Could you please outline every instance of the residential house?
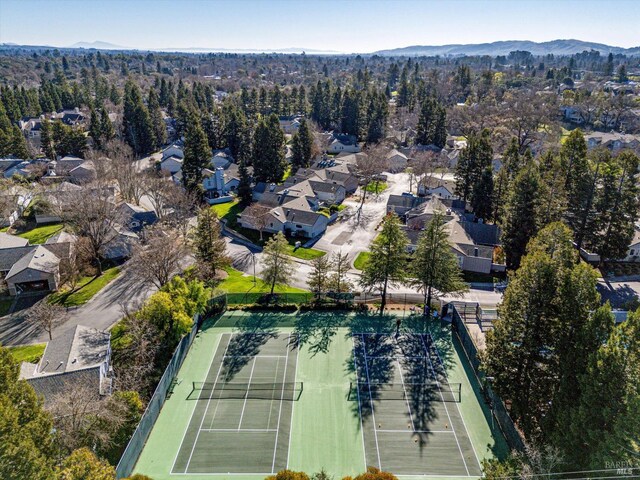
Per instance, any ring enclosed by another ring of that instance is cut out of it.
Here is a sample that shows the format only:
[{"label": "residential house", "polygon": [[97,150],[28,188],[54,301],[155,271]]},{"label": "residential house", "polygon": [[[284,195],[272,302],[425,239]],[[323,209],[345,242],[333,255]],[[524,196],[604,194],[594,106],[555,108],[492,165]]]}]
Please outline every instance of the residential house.
[{"label": "residential house", "polygon": [[86,160],[77,166],[70,169],[68,173],[68,177],[70,181],[76,184],[85,184],[93,182],[97,178],[97,174],[94,162],[90,160]]},{"label": "residential house", "polygon": [[20,379],[26,380],[33,388],[38,396],[43,397],[45,409],[50,407],[59,395],[68,395],[80,388],[88,389],[88,393],[94,393],[97,400],[112,393],[113,376],[111,368],[110,332],[79,325],[66,331],[47,343],[43,356],[37,364],[22,362],[20,370]]},{"label": "residential house", "polygon": [[344,152],[351,153],[356,153],[361,152],[357,142],[357,138],[353,135],[339,134],[334,134],[331,139],[328,147],[327,152],[332,154],[336,154]]},{"label": "residential house", "polygon": [[390,195],[386,207],[387,213],[394,213],[404,219],[405,214],[427,200],[423,197],[420,197],[407,192],[400,195]]},{"label": "residential house", "polygon": [[0,219],[0,224],[3,226],[11,226],[23,213],[31,203],[33,199],[33,191],[20,185],[12,185],[4,191],[0,192],[0,201],[7,207],[4,211],[5,216]]},{"label": "residential house", "polygon": [[636,224],[633,237],[629,246],[625,257],[619,260],[623,262],[640,262],[640,225]]},{"label": "residential house", "polygon": [[158,219],[155,211],[147,209],[141,206],[125,202],[117,206],[123,218],[123,222],[127,229],[135,233],[138,233],[143,230],[146,226],[154,224]]},{"label": "residential house", "polygon": [[42,119],[39,117],[25,117],[18,122],[19,127],[26,138],[32,140],[39,140],[41,136]]},{"label": "residential house", "polygon": [[60,280],[60,270],[69,259],[72,254],[72,244],[68,242],[63,243],[47,244],[31,246],[17,246],[0,249],[0,274],[6,283],[10,295],[14,296],[23,292],[36,291],[54,291],[58,289]]},{"label": "residential house", "polygon": [[588,149],[592,149],[598,147],[603,147],[608,149],[615,153],[623,149],[629,149],[636,150],[640,148],[640,135],[625,134],[616,132],[611,132],[609,133],[594,133],[586,134],[585,137]]},{"label": "residential house", "polygon": [[279,122],[280,126],[284,133],[292,135],[298,132],[300,125],[301,116],[291,115],[289,116],[279,116]]},{"label": "residential house", "polygon": [[228,150],[224,149],[225,150],[217,150],[213,152],[213,156],[211,160],[210,164],[212,168],[219,168],[226,169],[235,161]]},{"label": "residential house", "polygon": [[404,171],[407,167],[408,163],[408,157],[404,154],[395,149],[391,149],[386,156],[387,163],[389,172],[396,173]]}]

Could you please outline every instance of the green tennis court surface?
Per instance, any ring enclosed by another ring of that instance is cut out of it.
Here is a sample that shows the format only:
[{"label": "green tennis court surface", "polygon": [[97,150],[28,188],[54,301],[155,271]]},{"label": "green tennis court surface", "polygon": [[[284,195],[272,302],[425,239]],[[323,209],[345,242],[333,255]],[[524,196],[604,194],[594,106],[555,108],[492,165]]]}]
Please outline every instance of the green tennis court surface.
[{"label": "green tennis court surface", "polygon": [[503,454],[507,449],[501,436],[492,430],[490,418],[477,385],[469,378],[470,367],[460,359],[461,352],[451,338],[450,327],[426,323],[416,316],[404,319],[399,334],[395,334],[395,317],[360,316],[333,312],[313,312],[292,314],[231,312],[207,323],[196,338],[177,377],[177,385],[164,406],[134,471],[159,480],[173,478],[232,478],[242,480],[257,480],[285,468],[313,473],[323,469],[338,478],[363,472],[367,466],[375,466],[407,478],[479,478],[481,459]]}]

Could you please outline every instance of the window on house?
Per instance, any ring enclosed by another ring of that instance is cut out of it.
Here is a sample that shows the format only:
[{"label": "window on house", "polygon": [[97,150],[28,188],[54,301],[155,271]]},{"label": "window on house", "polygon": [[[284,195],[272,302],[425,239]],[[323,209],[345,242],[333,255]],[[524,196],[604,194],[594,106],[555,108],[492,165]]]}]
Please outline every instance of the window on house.
[{"label": "window on house", "polygon": [[633,249],[630,250],[630,255],[633,255],[631,256],[635,255],[635,250]]}]

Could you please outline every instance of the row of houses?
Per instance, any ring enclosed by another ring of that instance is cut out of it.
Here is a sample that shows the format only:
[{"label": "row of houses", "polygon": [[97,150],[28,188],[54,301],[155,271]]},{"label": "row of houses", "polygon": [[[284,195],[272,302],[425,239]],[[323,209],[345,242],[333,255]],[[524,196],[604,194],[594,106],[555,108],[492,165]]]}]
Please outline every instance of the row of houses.
[{"label": "row of houses", "polygon": [[282,185],[259,183],[253,189],[254,204],[237,217],[241,227],[272,233],[282,232],[288,235],[309,238],[314,238],[324,233],[333,216],[326,211],[332,206],[341,204],[347,196],[352,194],[358,189],[358,179],[355,173],[356,154],[347,154],[335,159],[321,158],[308,168],[301,168],[287,178]]},{"label": "row of houses", "polygon": [[409,240],[408,253],[415,253],[421,233],[437,211],[443,214],[445,219],[452,251],[456,255],[461,269],[465,271],[487,274],[494,272],[505,272],[506,266],[494,261],[496,248],[500,245],[500,232],[497,226],[474,221],[473,217],[465,213],[464,202],[456,199],[439,197],[430,193],[426,196],[418,196],[408,193],[400,195],[391,195],[387,203],[387,213],[394,213],[400,217],[404,224],[403,228]]}]

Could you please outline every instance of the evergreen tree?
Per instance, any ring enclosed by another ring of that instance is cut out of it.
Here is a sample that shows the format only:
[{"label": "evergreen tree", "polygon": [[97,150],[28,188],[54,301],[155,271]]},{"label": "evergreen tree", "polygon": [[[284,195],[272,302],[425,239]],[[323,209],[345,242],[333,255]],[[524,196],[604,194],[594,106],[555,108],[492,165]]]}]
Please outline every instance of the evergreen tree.
[{"label": "evergreen tree", "polygon": [[10,151],[11,154],[20,159],[27,159],[31,157],[26,140],[20,129],[17,125],[14,125],[12,129],[12,137]]},{"label": "evergreen tree", "polygon": [[330,289],[337,293],[344,293],[352,291],[353,286],[347,277],[347,273],[351,267],[350,262],[348,258],[348,254],[344,254],[340,251],[333,253],[331,260],[332,273],[330,277]]},{"label": "evergreen tree", "polygon": [[137,156],[149,153],[154,149],[156,140],[154,133],[154,126],[148,108],[144,105],[139,87],[131,80],[127,80],[125,87],[124,112],[123,119],[123,128],[125,140],[131,147]]},{"label": "evergreen tree", "polygon": [[275,183],[280,182],[286,169],[285,152],[285,140],[284,135],[280,127],[278,117],[272,113],[269,117],[263,118],[259,121],[254,134],[252,154],[253,160],[254,176],[257,181],[271,182]]},{"label": "evergreen tree", "polygon": [[302,119],[297,133],[292,137],[292,164],[294,168],[308,168],[312,160],[314,143],[313,136],[306,120],[307,119]]},{"label": "evergreen tree", "polygon": [[309,274],[307,282],[310,290],[319,298],[320,294],[327,292],[329,290],[331,265],[329,255],[323,255],[323,256],[316,258],[311,261],[312,270]]},{"label": "evergreen tree", "polygon": [[223,112],[224,124],[223,131],[226,144],[235,160],[238,161],[244,159],[248,161],[250,158],[250,145],[249,140],[250,134],[246,118],[243,112],[235,106],[231,104],[224,107]]},{"label": "evergreen tree", "polygon": [[640,192],[636,178],[640,163],[638,157],[630,151],[625,151],[614,159],[610,159],[603,167],[602,184],[596,195],[595,207],[596,215],[590,243],[591,249],[600,255],[601,260],[623,258],[633,238],[635,230],[634,225],[638,217],[639,209],[638,196]]},{"label": "evergreen tree", "polygon": [[505,207],[504,223],[502,227],[502,240],[506,258],[507,269],[517,269],[524,254],[528,241],[536,234],[538,227],[536,215],[539,201],[539,175],[534,164],[522,170],[515,179]]},{"label": "evergreen tree", "polygon": [[167,143],[167,139],[166,126],[163,117],[158,95],[153,87],[151,87],[148,96],[148,108],[153,126],[154,136],[156,143],[156,149]]},{"label": "evergreen tree", "polygon": [[184,187],[191,192],[198,191],[201,185],[202,179],[202,169],[206,168],[210,165],[212,154],[207,138],[200,124],[199,118],[194,113],[190,117],[186,127],[184,145],[184,156],[182,168],[182,179]]},{"label": "evergreen tree", "polygon": [[458,260],[452,250],[444,217],[441,212],[435,212],[419,239],[416,251],[412,259],[410,270],[410,284],[424,294],[424,309],[425,317],[429,315],[434,288],[441,295],[455,294],[467,291],[468,287],[462,278]]},{"label": "evergreen tree", "polygon": [[20,366],[16,363],[8,349],[0,347],[0,403],[0,430],[2,434],[0,453],[0,478],[13,479],[55,480],[54,472],[56,447],[51,433],[53,428],[51,416],[43,409],[41,401],[28,383],[19,379]]},{"label": "evergreen tree", "polygon": [[608,77],[612,76],[613,74],[614,69],[613,54],[610,52],[607,58],[607,62],[605,64],[604,75]]},{"label": "evergreen tree", "polygon": [[278,232],[277,234],[267,241],[263,251],[263,279],[270,287],[270,293],[272,296],[276,285],[287,285],[294,272],[295,266],[295,262],[288,255],[288,242],[282,232]]},{"label": "evergreen tree", "polygon": [[361,116],[361,108],[359,94],[354,88],[346,88],[343,95],[341,117],[341,132],[347,134],[353,135],[360,139],[361,133],[361,126],[362,121]]},{"label": "evergreen tree", "polygon": [[95,148],[99,150],[102,148],[102,126],[100,117],[97,111],[92,107],[90,115],[90,122],[89,133],[93,141]]},{"label": "evergreen tree", "polygon": [[241,204],[246,206],[250,204],[252,200],[252,195],[251,180],[246,164],[246,160],[241,160],[239,166],[238,172],[239,178],[239,183],[237,189],[237,193],[240,200]]},{"label": "evergreen tree", "polygon": [[493,152],[490,139],[490,132],[486,129],[480,134],[470,134],[467,140],[467,145],[462,151],[455,169],[456,189],[456,193],[462,197],[465,202],[470,199],[475,186],[479,181],[482,176],[483,171],[491,165],[493,158]]},{"label": "evergreen tree", "polygon": [[368,290],[378,289],[382,297],[380,309],[380,314],[383,315],[386,304],[388,287],[403,284],[407,278],[407,259],[406,248],[408,241],[406,236],[401,227],[398,217],[394,214],[389,214],[384,219],[381,232],[371,244],[371,254],[364,267],[360,281],[361,285]]},{"label": "evergreen tree", "polygon": [[101,128],[102,142],[106,144],[106,143],[115,138],[116,134],[114,126],[109,117],[109,115],[105,107],[103,105],[100,110],[100,118]]},{"label": "evergreen tree", "polygon": [[42,151],[46,158],[50,160],[55,160],[56,156],[55,146],[53,138],[52,127],[51,122],[44,117],[41,124],[41,145]]},{"label": "evergreen tree", "polygon": [[471,206],[476,217],[484,219],[486,221],[492,221],[494,194],[494,186],[493,171],[491,167],[485,167],[479,180],[474,187],[471,198]]},{"label": "evergreen tree", "polygon": [[197,220],[197,224],[191,235],[192,242],[194,249],[194,255],[197,261],[197,267],[203,280],[207,283],[213,283],[216,279],[216,272],[224,267],[229,265],[230,261],[226,253],[226,241],[221,237],[220,230],[220,223],[214,210],[208,207],[204,207],[198,213]]},{"label": "evergreen tree", "polygon": [[[562,223],[553,223],[546,227],[530,244],[520,267],[512,276],[498,311],[498,320],[494,323],[495,329],[487,334],[487,348],[482,357],[488,374],[494,378],[494,385],[498,393],[511,404],[511,413],[528,438],[532,440],[544,436],[544,428],[554,416],[553,409],[559,390],[567,396],[570,383],[565,381],[565,375],[573,376],[577,373],[562,362],[571,363],[577,369],[579,365],[574,357],[582,347],[575,339],[594,334],[592,316],[599,303],[599,296],[596,290],[597,274],[591,267],[577,262],[578,254],[573,248],[571,231]],[[526,174],[526,169],[519,177]]]},{"label": "evergreen tree", "polygon": [[578,376],[580,395],[571,410],[571,421],[568,426],[569,430],[562,439],[564,448],[578,467],[588,469],[600,469],[605,462],[610,461],[616,463],[630,465],[637,461],[640,451],[638,436],[640,428],[640,311],[630,312],[626,321],[612,328],[610,335],[588,359],[588,366],[585,372]]}]

